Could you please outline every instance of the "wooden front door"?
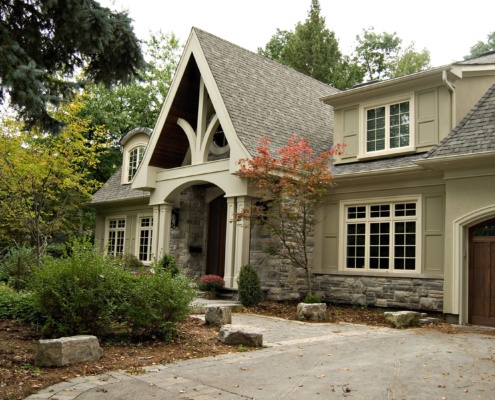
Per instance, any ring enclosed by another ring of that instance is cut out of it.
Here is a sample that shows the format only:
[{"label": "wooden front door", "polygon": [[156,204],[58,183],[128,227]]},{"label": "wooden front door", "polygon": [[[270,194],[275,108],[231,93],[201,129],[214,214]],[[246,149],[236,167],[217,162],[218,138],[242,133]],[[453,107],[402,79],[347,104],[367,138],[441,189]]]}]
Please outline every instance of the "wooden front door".
[{"label": "wooden front door", "polygon": [[468,322],[476,325],[495,326],[495,218],[472,227],[469,232],[470,239],[469,264],[469,277]]},{"label": "wooden front door", "polygon": [[227,201],[222,195],[210,202],[209,208],[208,231],[207,259],[206,272],[208,274],[214,274],[223,277],[224,275],[225,263],[225,247],[226,235],[227,213]]}]

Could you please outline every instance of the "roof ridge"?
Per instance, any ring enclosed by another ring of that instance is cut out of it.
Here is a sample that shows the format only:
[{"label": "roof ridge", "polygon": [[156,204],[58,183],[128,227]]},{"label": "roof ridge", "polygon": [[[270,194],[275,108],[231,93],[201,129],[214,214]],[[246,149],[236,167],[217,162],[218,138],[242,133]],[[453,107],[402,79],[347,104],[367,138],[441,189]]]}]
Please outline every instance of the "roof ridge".
[{"label": "roof ridge", "polygon": [[433,156],[441,146],[447,142],[453,137],[472,119],[474,115],[495,91],[495,82],[484,94],[478,101],[470,110],[462,120],[451,130],[449,134],[445,137],[435,146],[431,149],[425,154],[424,158],[429,158]]}]

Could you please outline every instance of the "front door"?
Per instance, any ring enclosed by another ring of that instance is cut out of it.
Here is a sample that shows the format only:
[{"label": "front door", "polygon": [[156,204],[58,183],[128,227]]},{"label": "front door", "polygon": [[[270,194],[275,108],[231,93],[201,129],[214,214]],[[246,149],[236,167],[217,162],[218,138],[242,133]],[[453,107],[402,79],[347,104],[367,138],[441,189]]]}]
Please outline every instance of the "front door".
[{"label": "front door", "polygon": [[470,239],[469,276],[468,322],[476,325],[495,326],[495,218],[472,227],[469,232]]},{"label": "front door", "polygon": [[227,200],[222,195],[210,202],[209,209],[208,232],[207,259],[206,273],[224,277],[225,263],[225,247],[226,235],[227,213]]}]

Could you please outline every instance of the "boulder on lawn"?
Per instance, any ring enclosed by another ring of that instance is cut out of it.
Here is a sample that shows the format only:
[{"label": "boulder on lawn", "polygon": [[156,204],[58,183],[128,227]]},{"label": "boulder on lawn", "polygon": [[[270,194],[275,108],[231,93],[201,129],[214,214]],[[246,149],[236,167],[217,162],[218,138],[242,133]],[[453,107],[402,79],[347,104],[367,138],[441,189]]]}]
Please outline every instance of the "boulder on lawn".
[{"label": "boulder on lawn", "polygon": [[384,315],[386,321],[392,323],[397,328],[412,326],[417,326],[419,323],[420,313],[413,311],[398,311],[396,312],[385,312]]},{"label": "boulder on lawn", "polygon": [[297,314],[298,318],[310,321],[322,321],[326,320],[327,316],[327,307],[326,303],[299,303],[297,306]]},{"label": "boulder on lawn", "polygon": [[39,340],[37,351],[35,357],[35,365],[45,367],[60,367],[82,362],[98,360],[101,356],[103,352],[96,336],[84,335],[77,335],[79,336],[65,337],[55,339],[43,340]]},{"label": "boulder on lawn", "polygon": [[217,326],[220,327],[227,324],[231,324],[232,322],[231,310],[230,307],[211,306],[206,308],[205,317],[205,321],[207,325]]},{"label": "boulder on lawn", "polygon": [[223,325],[218,334],[218,339],[223,343],[227,344],[240,345],[252,347],[261,347],[263,343],[263,338],[262,334],[259,329],[248,326],[242,325]]}]

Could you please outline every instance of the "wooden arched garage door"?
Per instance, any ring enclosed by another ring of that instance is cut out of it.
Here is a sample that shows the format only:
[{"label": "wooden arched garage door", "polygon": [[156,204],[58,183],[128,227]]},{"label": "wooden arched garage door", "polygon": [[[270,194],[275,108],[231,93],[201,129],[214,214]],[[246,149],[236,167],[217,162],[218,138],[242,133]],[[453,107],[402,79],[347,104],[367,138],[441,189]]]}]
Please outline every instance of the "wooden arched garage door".
[{"label": "wooden arched garage door", "polygon": [[469,232],[470,239],[469,260],[469,277],[468,322],[472,324],[490,326],[495,326],[495,218],[472,227]]}]

